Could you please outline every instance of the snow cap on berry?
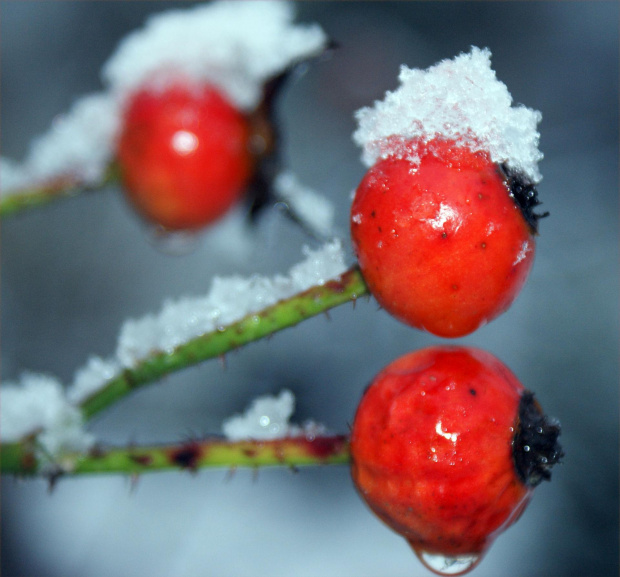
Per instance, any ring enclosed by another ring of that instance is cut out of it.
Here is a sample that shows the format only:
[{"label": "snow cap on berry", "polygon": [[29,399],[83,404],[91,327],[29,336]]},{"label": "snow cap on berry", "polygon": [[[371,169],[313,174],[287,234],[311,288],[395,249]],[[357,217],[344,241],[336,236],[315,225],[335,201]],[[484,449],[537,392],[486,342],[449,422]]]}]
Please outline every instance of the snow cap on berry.
[{"label": "snow cap on berry", "polygon": [[362,161],[370,167],[379,159],[390,156],[405,157],[415,164],[419,161],[403,144],[413,139],[428,141],[437,137],[453,140],[475,151],[482,150],[488,152],[495,163],[504,163],[510,168],[525,175],[535,184],[542,179],[537,163],[544,157],[538,149],[539,136],[537,125],[542,117],[541,113],[521,105],[512,107],[512,97],[504,83],[498,81],[491,65],[491,51],[473,47],[469,53],[463,53],[451,60],[444,60],[426,70],[412,69],[402,65],[399,76],[400,85],[394,92],[387,92],[384,100],[375,102],[374,106],[360,109],[356,114],[358,128],[352,137],[363,149]]},{"label": "snow cap on berry", "polygon": [[250,110],[259,103],[264,83],[297,62],[321,53],[327,45],[327,36],[317,24],[305,25],[293,24],[294,8],[289,2],[275,0],[218,1],[190,9],[169,11],[151,17],[143,28],[132,33],[120,44],[116,52],[107,62],[102,72],[104,81],[117,93],[128,94],[147,82],[173,80],[181,75],[197,82],[209,82],[219,87],[239,109]]}]

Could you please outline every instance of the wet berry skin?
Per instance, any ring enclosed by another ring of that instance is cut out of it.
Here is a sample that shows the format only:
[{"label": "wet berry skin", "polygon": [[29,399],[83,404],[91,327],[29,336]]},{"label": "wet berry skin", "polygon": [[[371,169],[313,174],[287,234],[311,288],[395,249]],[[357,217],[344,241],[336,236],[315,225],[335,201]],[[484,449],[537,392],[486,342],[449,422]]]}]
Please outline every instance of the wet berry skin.
[{"label": "wet berry skin", "polygon": [[[514,442],[523,426],[520,421],[524,397],[529,405],[531,397],[510,370],[491,354],[477,349],[461,347],[431,347],[402,356],[380,372],[366,391],[358,407],[351,433],[352,479],[361,496],[378,517],[407,540],[421,559],[428,555],[449,557],[468,556],[476,563],[497,535],[517,520],[529,502],[533,486],[541,480],[540,476],[521,477],[515,466]],[[549,478],[547,468],[562,455],[557,442],[559,424],[537,421],[535,428],[540,431],[544,429],[553,452],[545,452],[543,476]]]},{"label": "wet berry skin", "polygon": [[250,128],[248,121],[219,91],[208,85],[195,86],[179,83],[163,88],[145,88],[132,95],[124,111],[117,152],[123,183],[130,201],[147,220],[169,230],[191,230],[201,228],[218,219],[238,201],[244,192],[252,175],[253,161],[249,148]]},{"label": "wet berry skin", "polygon": [[[483,152],[472,152],[467,148],[436,138],[427,144],[410,143],[405,158],[390,157],[380,160],[368,171],[357,189],[351,209],[351,230],[353,246],[365,281],[381,306],[402,322],[442,337],[458,337],[471,333],[508,309],[524,285],[533,263],[535,248],[534,231],[511,194],[505,173]],[[406,157],[413,153],[421,157],[417,170]]]}]

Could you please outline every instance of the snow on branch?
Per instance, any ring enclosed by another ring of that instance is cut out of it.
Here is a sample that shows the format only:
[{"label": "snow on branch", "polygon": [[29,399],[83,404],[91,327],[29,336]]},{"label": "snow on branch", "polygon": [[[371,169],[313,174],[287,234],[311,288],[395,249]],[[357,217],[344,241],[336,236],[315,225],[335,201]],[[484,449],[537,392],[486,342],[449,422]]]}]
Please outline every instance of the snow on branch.
[{"label": "snow on branch", "polygon": [[[94,403],[98,408],[86,410],[82,402],[91,400],[117,379],[123,381],[130,370],[160,354],[175,354],[182,346],[203,335],[225,333],[229,325],[255,314],[257,325],[269,307],[285,303],[288,298],[303,295],[305,290],[320,287],[341,278],[346,271],[344,255],[340,240],[335,240],[316,250],[304,248],[305,259],[292,267],[287,275],[242,277],[214,279],[211,291],[206,297],[188,298],[166,303],[159,315],[149,315],[141,319],[126,321],[119,336],[116,354],[108,360],[93,356],[76,372],[73,384],[66,391],[54,377],[24,373],[19,383],[5,383],[2,388],[1,418],[3,442],[16,442],[32,435],[50,456],[87,449],[94,441],[82,428],[83,417],[88,417],[134,390],[137,382],[125,383]],[[292,320],[285,314],[274,316],[263,331],[252,331],[244,341],[242,333],[236,333],[233,341],[223,343],[229,349],[295,323],[315,313],[303,313],[303,307],[297,302],[296,317]],[[291,400],[285,393],[276,405],[278,409],[270,413],[282,429],[293,435],[296,430],[308,435],[324,430],[312,424],[299,429],[287,423],[293,408]],[[335,301],[317,305],[320,311],[348,299],[343,287],[334,287]],[[152,380],[170,371],[173,364],[168,359],[161,368],[155,359],[156,369],[142,380]],[[365,286],[357,274],[351,280],[355,296],[364,294]],[[190,361],[180,359],[177,369],[199,361],[201,356],[194,351]],[[204,359],[215,355],[205,354]]]},{"label": "snow on branch", "polygon": [[256,275],[248,278],[239,276],[225,278],[217,277],[213,279],[210,292],[204,297],[187,297],[174,301],[166,302],[159,314],[151,314],[139,319],[126,321],[120,333],[114,358],[108,360],[92,357],[86,366],[78,371],[69,393],[70,402],[79,403],[124,369],[133,367],[148,356],[158,352],[170,352],[183,343],[201,335],[221,329],[245,317],[314,286],[320,286],[329,280],[339,277],[346,269],[341,240],[335,240],[314,251],[304,246],[305,259],[291,268],[288,274],[271,277]]},{"label": "snow on branch", "polygon": [[25,373],[18,382],[8,382],[3,384],[0,411],[1,438],[3,443],[18,441],[28,436],[37,435],[38,442],[45,454],[51,456],[67,451],[84,451],[92,445],[94,437],[82,429],[82,416],[80,410],[67,400],[63,387],[54,377],[32,373]]},{"label": "snow on branch", "polygon": [[287,437],[303,436],[307,438],[313,438],[318,435],[325,435],[327,431],[324,426],[313,421],[308,421],[301,426],[292,424],[289,422],[295,408],[295,398],[292,392],[284,389],[277,397],[267,395],[255,398],[243,415],[236,415],[224,421],[222,428],[226,438],[232,441],[249,439],[260,440],[269,440]]},{"label": "snow on branch", "polygon": [[[499,81],[491,67],[491,51],[472,47],[470,53],[460,55],[451,60],[444,60],[424,71],[402,66],[399,76],[400,85],[395,91],[386,93],[385,100],[375,102],[374,106],[360,109],[356,114],[358,128],[353,136],[356,143],[364,149],[362,159],[367,166],[372,166],[378,159],[393,155],[400,157],[409,151],[402,143],[412,139],[430,140],[437,135],[474,149],[487,151],[495,163],[505,163],[511,168],[523,173],[535,183],[542,179],[537,163],[544,157],[538,149],[539,136],[537,125],[542,119],[541,113],[521,105],[512,107],[512,98],[505,84]],[[420,159],[407,157],[415,164]]]}]

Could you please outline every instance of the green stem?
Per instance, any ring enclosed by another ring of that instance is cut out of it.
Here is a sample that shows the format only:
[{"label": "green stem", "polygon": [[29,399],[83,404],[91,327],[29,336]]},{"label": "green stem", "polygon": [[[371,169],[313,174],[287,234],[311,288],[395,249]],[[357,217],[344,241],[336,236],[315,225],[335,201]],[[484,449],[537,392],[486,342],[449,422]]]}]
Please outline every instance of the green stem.
[{"label": "green stem", "polygon": [[267,308],[247,316],[235,323],[193,339],[179,346],[171,352],[161,352],[147,358],[131,369],[127,369],[109,381],[102,387],[81,403],[81,408],[86,421],[106,408],[137,389],[166,375],[209,359],[223,355],[227,352],[301,322],[346,302],[355,301],[358,297],[367,294],[367,288],[358,268],[354,267],[335,280],[329,281],[322,286],[316,286]]},{"label": "green stem", "polygon": [[28,475],[47,474],[53,477],[61,475],[106,474],[125,474],[134,475],[152,472],[183,469],[193,471],[202,468],[224,468],[279,466],[293,467],[319,465],[347,464],[350,459],[348,439],[344,436],[290,437],[265,441],[239,441],[233,442],[221,440],[190,441],[180,445],[161,445],[125,448],[95,449],[86,454],[65,454],[55,467],[46,467],[40,472],[41,465],[31,444],[6,444],[1,446],[1,470],[3,474]]},{"label": "green stem", "polygon": [[114,162],[108,168],[101,181],[92,185],[87,185],[71,176],[57,178],[49,183],[3,195],[0,199],[0,218],[9,217],[32,208],[42,207],[54,201],[78,195],[83,192],[98,190],[119,181],[119,172],[118,167]]}]

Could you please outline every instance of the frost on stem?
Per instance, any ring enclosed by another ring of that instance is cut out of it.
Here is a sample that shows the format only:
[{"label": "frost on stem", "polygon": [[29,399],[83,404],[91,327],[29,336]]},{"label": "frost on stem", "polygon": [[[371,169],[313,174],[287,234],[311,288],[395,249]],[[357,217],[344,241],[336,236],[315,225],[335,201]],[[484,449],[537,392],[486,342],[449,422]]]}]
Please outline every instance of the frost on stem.
[{"label": "frost on stem", "polygon": [[0,195],[13,194],[29,188],[47,185],[59,180],[66,180],[88,186],[100,183],[113,156],[124,102],[130,94],[145,83],[158,87],[179,79],[199,83],[211,83],[220,88],[237,107],[249,112],[259,104],[265,82],[281,73],[295,63],[321,53],[327,45],[327,36],[317,24],[294,24],[294,5],[283,1],[240,1],[216,2],[183,10],[171,10],[151,17],[143,28],[128,35],[103,67],[102,76],[105,91],[80,98],[67,113],[57,117],[48,132],[35,139],[25,159],[20,164],[3,157],[0,166]]},{"label": "frost on stem", "polygon": [[483,150],[488,152],[495,163],[504,164],[516,172],[522,173],[534,184],[542,179],[537,163],[544,157],[538,149],[539,136],[537,125],[542,118],[541,113],[523,106],[512,107],[512,97],[505,84],[499,81],[491,67],[491,51],[473,47],[469,53],[460,55],[451,60],[444,60],[424,71],[402,66],[399,76],[400,85],[395,91],[386,93],[385,100],[375,102],[374,106],[360,109],[356,114],[358,128],[353,136],[356,143],[363,148],[363,162],[370,167],[379,159],[390,156],[405,157],[415,165],[420,159],[411,156],[405,142],[414,139],[428,141],[438,136],[467,146],[474,151]]},{"label": "frost on stem", "polygon": [[340,276],[346,269],[344,252],[340,240],[335,240],[314,251],[304,246],[305,259],[291,268],[288,274],[271,277],[256,275],[248,278],[239,276],[225,278],[214,277],[209,294],[202,297],[189,297],[166,302],[160,312],[138,319],[126,321],[120,332],[115,355],[112,359],[91,358],[86,366],[78,371],[73,384],[68,393],[71,402],[78,403],[87,398],[124,369],[133,367],[150,355],[160,352],[171,352],[178,346],[194,338],[217,330],[314,286],[321,285]]},{"label": "frost on stem", "polygon": [[94,441],[93,436],[83,430],[81,412],[67,400],[62,386],[54,377],[26,372],[19,383],[10,382],[3,385],[0,409],[0,418],[2,442],[15,442],[31,435],[37,435],[38,443],[42,450],[42,457],[53,457],[68,451],[84,451],[91,447]]},{"label": "frost on stem", "polygon": [[224,421],[222,426],[223,432],[227,439],[231,441],[236,441],[248,439],[259,440],[269,440],[287,437],[301,436],[312,437],[326,434],[326,428],[322,425],[309,420],[301,426],[292,424],[289,421],[294,411],[295,405],[295,397],[291,391],[284,390],[276,397],[267,395],[256,398],[243,415],[236,415]]}]

